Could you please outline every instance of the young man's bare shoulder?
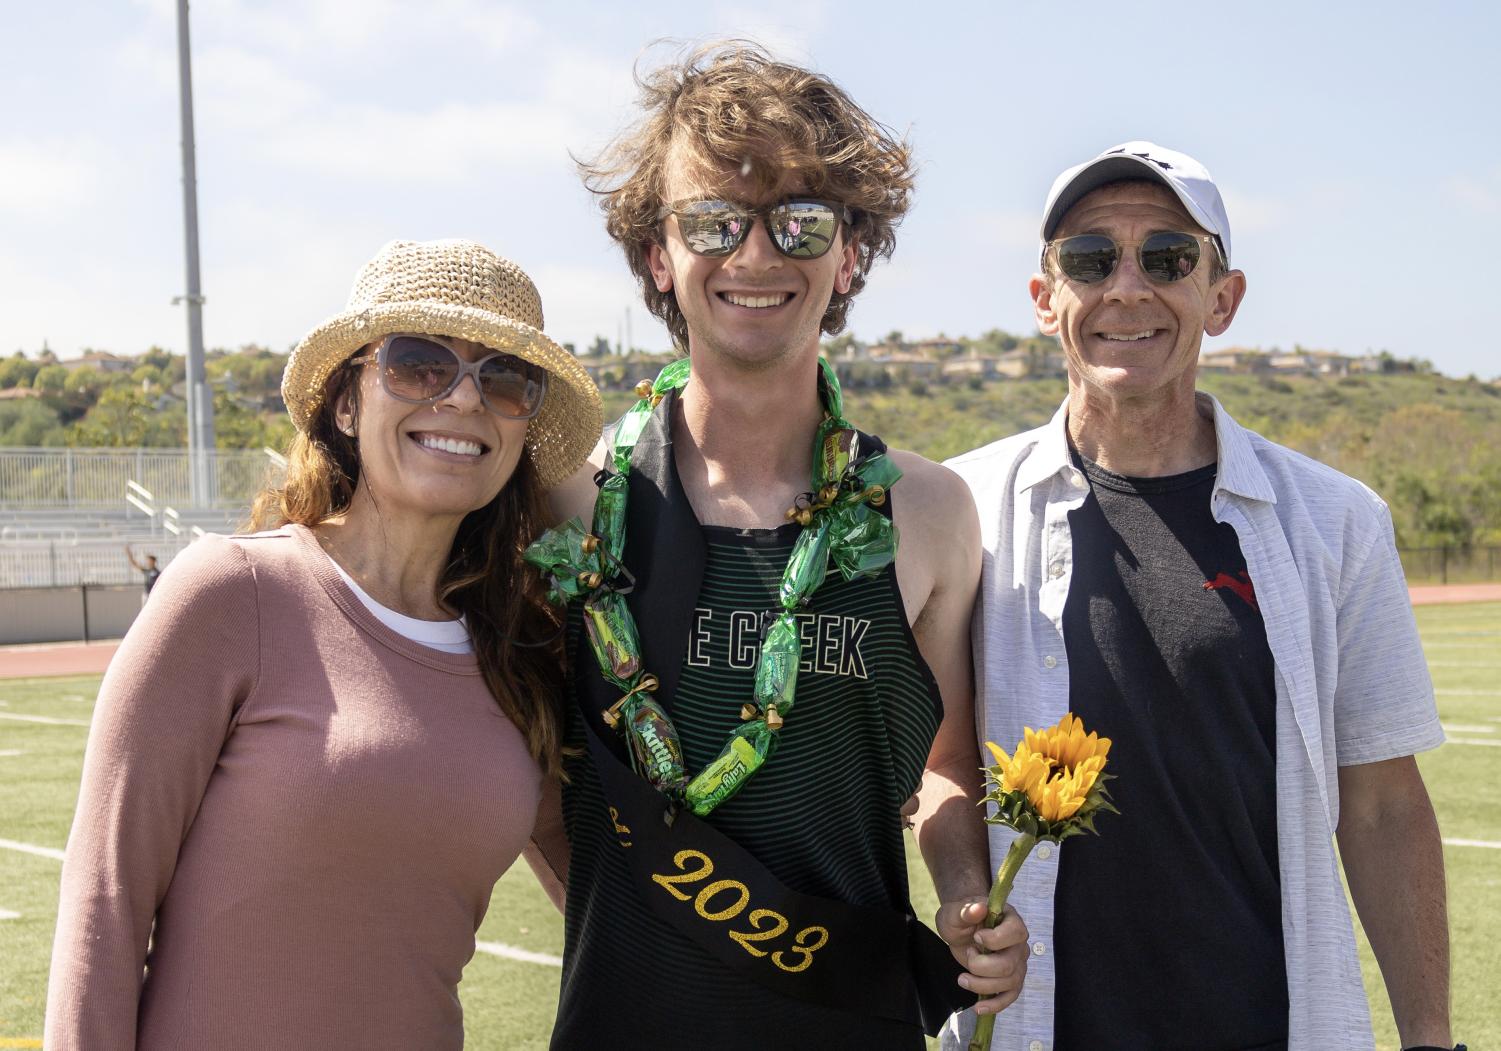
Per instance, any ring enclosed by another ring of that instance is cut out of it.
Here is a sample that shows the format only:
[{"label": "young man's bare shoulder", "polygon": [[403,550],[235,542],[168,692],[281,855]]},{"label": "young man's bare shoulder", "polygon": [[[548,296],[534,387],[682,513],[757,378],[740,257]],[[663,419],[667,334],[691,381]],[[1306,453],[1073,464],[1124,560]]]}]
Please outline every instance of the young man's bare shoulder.
[{"label": "young man's bare shoulder", "polygon": [[890,449],[887,454],[904,473],[897,490],[905,500],[919,500],[934,510],[948,511],[957,507],[974,507],[968,487],[958,474],[948,467],[906,450]]},{"label": "young man's bare shoulder", "polygon": [[587,460],[571,476],[547,492],[548,511],[548,525],[556,525],[575,517],[582,518],[586,524],[590,521],[598,489],[593,478],[605,462],[607,452],[602,438]]},{"label": "young man's bare shoulder", "polygon": [[978,517],[969,487],[954,471],[912,452],[893,449],[888,454],[904,474],[893,488],[893,508],[897,523],[903,534],[903,544],[914,542],[949,556],[961,556],[970,548],[978,549]]}]

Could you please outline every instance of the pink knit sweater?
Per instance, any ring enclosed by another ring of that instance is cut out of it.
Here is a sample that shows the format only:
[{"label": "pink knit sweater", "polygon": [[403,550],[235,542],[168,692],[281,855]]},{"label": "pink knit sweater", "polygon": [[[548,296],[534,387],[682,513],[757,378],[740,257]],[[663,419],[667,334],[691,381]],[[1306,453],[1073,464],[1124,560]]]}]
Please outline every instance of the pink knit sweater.
[{"label": "pink knit sweater", "polygon": [[47,1008],[46,1045],[52,1050],[461,1048],[464,1034],[457,987],[495,883],[529,840],[540,792],[540,775],[518,730],[498,710],[471,655],[445,654],[408,641],[380,624],[346,587],[310,532],[294,525],[274,534],[200,540],[172,562],[108,670],[90,731],[78,808],[67,849]]}]

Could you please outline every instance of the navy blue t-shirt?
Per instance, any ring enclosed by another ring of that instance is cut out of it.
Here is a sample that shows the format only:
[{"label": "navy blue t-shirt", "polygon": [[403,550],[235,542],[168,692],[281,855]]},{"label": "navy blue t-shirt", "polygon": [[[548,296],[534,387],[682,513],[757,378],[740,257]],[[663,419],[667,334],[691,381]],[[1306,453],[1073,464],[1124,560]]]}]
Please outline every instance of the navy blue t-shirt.
[{"label": "navy blue t-shirt", "polygon": [[1075,456],[1091,487],[1085,503],[1069,514],[1074,563],[1062,624],[1070,670],[1070,706],[1088,728],[1112,739],[1110,792],[1121,813],[1097,822],[1101,835],[1071,838],[1061,848],[1055,924],[1056,1050],[1237,1051],[1286,1048],[1288,1017],[1276,831],[1274,668],[1254,590],[1235,532],[1210,514],[1216,466],[1166,478],[1125,478]]}]

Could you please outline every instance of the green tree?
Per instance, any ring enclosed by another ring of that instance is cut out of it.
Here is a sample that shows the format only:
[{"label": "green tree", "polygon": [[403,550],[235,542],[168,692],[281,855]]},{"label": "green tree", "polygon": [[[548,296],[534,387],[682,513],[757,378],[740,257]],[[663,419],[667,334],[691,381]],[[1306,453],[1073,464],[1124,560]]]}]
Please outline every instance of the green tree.
[{"label": "green tree", "polygon": [[149,439],[154,428],[154,404],[138,387],[119,385],[109,387],[101,392],[97,401],[70,429],[70,444],[86,447],[137,447],[151,444]]},{"label": "green tree", "polygon": [[36,373],[40,367],[39,363],[32,361],[18,350],[12,357],[0,360],[0,390],[15,387],[30,387]]},{"label": "green tree", "polygon": [[55,412],[39,398],[19,398],[0,401],[0,446],[63,446],[66,442],[66,433]]}]

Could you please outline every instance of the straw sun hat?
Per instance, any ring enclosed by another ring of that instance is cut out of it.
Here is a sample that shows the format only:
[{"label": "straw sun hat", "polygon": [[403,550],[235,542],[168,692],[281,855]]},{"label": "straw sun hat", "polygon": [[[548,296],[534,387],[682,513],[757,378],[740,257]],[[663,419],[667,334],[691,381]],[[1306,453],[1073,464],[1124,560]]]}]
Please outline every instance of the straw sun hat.
[{"label": "straw sun hat", "polygon": [[396,332],[466,339],[532,362],[548,371],[548,389],[541,409],[528,425],[525,439],[542,484],[549,488],[561,482],[581,465],[601,435],[602,407],[596,386],[573,356],[544,334],[541,300],[532,282],[519,267],[471,240],[391,241],[358,273],[345,310],[314,329],[293,349],[282,380],[282,394],[296,428],[305,431],[321,402],[329,375],[360,348]]}]

